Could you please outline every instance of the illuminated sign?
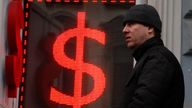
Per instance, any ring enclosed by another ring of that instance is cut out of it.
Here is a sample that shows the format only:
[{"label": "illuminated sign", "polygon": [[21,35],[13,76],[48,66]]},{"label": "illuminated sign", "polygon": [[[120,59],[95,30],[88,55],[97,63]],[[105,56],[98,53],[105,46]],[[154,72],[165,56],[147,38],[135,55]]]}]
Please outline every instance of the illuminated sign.
[{"label": "illuminated sign", "polygon": [[[78,12],[78,15],[77,28],[71,29],[59,35],[55,42],[53,46],[53,54],[54,58],[57,62],[59,64],[64,67],[75,70],[74,92],[74,96],[72,97],[63,94],[52,87],[51,90],[51,95],[50,99],[55,102],[62,104],[72,105],[73,107],[74,108],[80,108],[81,105],[90,103],[91,102],[97,99],[103,93],[105,86],[105,78],[102,70],[99,68],[91,64],[86,63],[85,64],[83,60],[84,52],[84,38],[87,37],[96,40],[102,44],[106,43],[105,42],[105,33],[102,32],[97,30],[86,28],[85,27],[85,12]],[[94,80],[94,86],[92,92],[86,96],[82,96],[82,74],[85,72],[91,76]],[[63,51],[65,45],[68,40],[75,36],[77,41],[76,54],[75,60],[69,59]]]},{"label": "illuminated sign", "polygon": [[[100,1],[104,3],[110,2],[113,3],[119,2],[122,3],[129,2],[127,3],[135,4],[136,1],[134,0],[92,0],[92,2],[100,2]],[[49,2],[59,2],[57,3],[64,2],[72,2],[69,0],[37,0],[37,2],[41,2],[40,3],[44,1]],[[82,2],[88,2],[88,0],[73,0],[75,1],[71,1],[77,3],[81,1]],[[28,2],[32,2],[36,0],[28,0]]]},{"label": "illuminated sign", "polygon": [[9,3],[8,10],[7,35],[8,45],[9,51],[7,56],[6,57],[5,64],[6,76],[6,80],[8,87],[8,97],[16,97],[17,93],[17,89],[20,85],[22,72],[22,45],[20,33],[21,30],[24,26],[23,11],[22,6],[22,2],[19,0],[14,0]]},{"label": "illuminated sign", "polygon": [[23,71],[20,89],[19,104],[19,108],[106,108],[106,107],[110,108],[119,104],[120,95],[122,95],[121,88],[127,77],[127,73],[131,72],[132,66],[132,62],[131,51],[127,48],[122,35],[122,28],[123,12],[135,4],[135,0],[55,0],[24,0],[24,11],[25,9],[24,17],[23,44]]}]

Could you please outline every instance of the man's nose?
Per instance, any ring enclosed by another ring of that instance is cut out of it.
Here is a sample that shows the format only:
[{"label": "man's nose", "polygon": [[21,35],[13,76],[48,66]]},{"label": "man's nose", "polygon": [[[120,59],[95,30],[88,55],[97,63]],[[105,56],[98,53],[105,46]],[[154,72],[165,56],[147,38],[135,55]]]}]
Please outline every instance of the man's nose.
[{"label": "man's nose", "polygon": [[122,32],[125,33],[129,31],[129,29],[127,25],[125,25]]}]

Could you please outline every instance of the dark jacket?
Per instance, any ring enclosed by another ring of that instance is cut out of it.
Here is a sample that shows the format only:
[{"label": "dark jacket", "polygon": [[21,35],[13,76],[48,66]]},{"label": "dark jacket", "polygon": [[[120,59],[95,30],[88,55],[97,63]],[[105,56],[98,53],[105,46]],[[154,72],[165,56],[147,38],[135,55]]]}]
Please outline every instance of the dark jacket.
[{"label": "dark jacket", "polygon": [[180,65],[177,60],[175,56],[166,48],[165,48],[161,39],[157,37],[153,37],[145,42],[144,44],[137,48],[137,49],[133,54],[133,55],[137,62],[130,79],[126,82],[123,101],[122,105],[124,105],[120,108],[183,108],[184,96],[184,83],[183,74]]}]

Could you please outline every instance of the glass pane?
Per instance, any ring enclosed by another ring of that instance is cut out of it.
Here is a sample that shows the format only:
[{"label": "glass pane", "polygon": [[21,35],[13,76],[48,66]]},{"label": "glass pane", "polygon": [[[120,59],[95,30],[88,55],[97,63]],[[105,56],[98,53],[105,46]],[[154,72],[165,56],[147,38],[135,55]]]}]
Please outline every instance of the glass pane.
[{"label": "glass pane", "polygon": [[132,69],[133,61],[130,50],[126,47],[122,31],[122,22],[124,13],[131,5],[127,2],[114,2],[105,1],[107,2],[79,1],[78,3],[69,1],[69,2],[56,2],[31,2],[27,4],[28,8],[24,8],[29,12],[29,20],[27,43],[26,47],[27,51],[26,79],[25,83],[24,102],[24,107],[27,108],[118,108],[121,96],[121,91]]}]

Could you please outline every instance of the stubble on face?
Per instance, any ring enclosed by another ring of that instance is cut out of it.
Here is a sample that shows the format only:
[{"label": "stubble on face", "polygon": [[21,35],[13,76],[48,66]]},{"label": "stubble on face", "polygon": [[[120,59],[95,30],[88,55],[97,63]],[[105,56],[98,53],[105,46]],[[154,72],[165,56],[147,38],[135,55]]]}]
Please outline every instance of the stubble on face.
[{"label": "stubble on face", "polygon": [[127,47],[131,49],[135,49],[141,45],[147,40],[150,38],[149,33],[149,27],[143,25],[138,23],[130,23],[132,24],[127,23],[124,28],[123,31],[125,38],[126,44],[127,42]]}]

